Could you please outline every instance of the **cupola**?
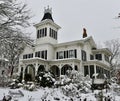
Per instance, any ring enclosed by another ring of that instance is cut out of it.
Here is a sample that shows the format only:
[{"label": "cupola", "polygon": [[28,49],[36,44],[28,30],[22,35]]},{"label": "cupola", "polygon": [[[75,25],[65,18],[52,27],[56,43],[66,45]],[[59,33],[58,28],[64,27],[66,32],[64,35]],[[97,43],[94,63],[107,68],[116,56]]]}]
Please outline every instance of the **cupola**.
[{"label": "cupola", "polygon": [[49,5],[46,10],[46,7],[44,10],[44,14],[42,20],[38,23],[34,25],[36,28],[36,44],[46,44],[44,43],[56,44],[58,41],[58,31],[61,27],[55,23],[52,17],[52,8],[49,8]]}]

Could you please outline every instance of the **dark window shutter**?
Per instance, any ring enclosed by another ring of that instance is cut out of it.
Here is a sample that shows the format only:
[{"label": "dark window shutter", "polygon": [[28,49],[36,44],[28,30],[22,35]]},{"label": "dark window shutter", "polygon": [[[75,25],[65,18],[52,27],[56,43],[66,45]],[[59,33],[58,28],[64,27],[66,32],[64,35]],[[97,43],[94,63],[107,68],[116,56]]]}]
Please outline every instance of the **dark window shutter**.
[{"label": "dark window shutter", "polygon": [[37,32],[37,38],[39,38],[39,29]]},{"label": "dark window shutter", "polygon": [[45,59],[47,59],[47,50],[45,50]]},{"label": "dark window shutter", "polygon": [[77,58],[77,50],[76,49],[74,50],[75,58]]},{"label": "dark window shutter", "polygon": [[58,59],[58,51],[56,54],[56,59]]},{"label": "dark window shutter", "polygon": [[67,57],[68,59],[69,52],[67,50]]}]

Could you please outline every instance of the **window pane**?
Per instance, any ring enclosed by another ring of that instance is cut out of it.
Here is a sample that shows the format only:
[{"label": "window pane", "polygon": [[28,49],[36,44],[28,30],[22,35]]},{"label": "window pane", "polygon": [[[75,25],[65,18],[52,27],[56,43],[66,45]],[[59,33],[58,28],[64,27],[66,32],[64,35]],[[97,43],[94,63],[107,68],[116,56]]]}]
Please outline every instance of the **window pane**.
[{"label": "window pane", "polygon": [[90,60],[94,60],[94,56],[92,55],[90,55]]},{"label": "window pane", "polygon": [[102,55],[100,54],[96,54],[96,59],[101,60],[102,60]]},{"label": "window pane", "polygon": [[89,75],[89,73],[88,66],[84,66],[84,76]]},{"label": "window pane", "polygon": [[45,36],[47,36],[47,28],[45,28]]},{"label": "window pane", "polygon": [[45,35],[45,29],[43,27],[42,31],[43,29],[42,37],[46,36]]},{"label": "window pane", "polygon": [[73,58],[74,56],[74,51],[73,50],[69,50],[69,58]]},{"label": "window pane", "polygon": [[94,73],[94,65],[90,65],[90,75],[91,79]]},{"label": "window pane", "polygon": [[75,66],[75,70],[78,71],[78,68],[76,64]]},{"label": "window pane", "polygon": [[64,52],[62,51],[60,52],[59,53],[59,59],[63,59],[64,55]]},{"label": "window pane", "polygon": [[40,57],[40,50],[38,53],[38,57]]},{"label": "window pane", "polygon": [[81,50],[82,60],[85,61],[86,61],[86,52],[83,50]]}]

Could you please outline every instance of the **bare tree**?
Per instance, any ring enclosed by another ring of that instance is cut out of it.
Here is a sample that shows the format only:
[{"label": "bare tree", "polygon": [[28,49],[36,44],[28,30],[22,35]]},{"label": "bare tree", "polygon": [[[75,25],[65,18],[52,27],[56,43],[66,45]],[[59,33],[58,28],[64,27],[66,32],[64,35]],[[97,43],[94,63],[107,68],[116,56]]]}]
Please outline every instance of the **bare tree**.
[{"label": "bare tree", "polygon": [[0,6],[0,33],[3,33],[3,30],[4,32],[5,30],[4,34],[5,32],[6,34],[9,30],[12,31],[17,31],[17,30],[21,28],[19,27],[28,27],[30,25],[28,20],[30,19],[29,12],[30,14],[30,10],[27,9],[27,5],[26,4],[18,3],[18,1],[16,0],[0,0],[1,1]]},{"label": "bare tree", "polygon": [[110,56],[110,60],[109,61],[111,69],[111,71],[114,71],[116,66],[119,64],[120,64],[119,60],[120,62],[120,40],[118,39],[112,39],[114,40],[110,40],[105,42],[105,46],[112,52],[112,56]]},{"label": "bare tree", "polygon": [[24,29],[30,26],[29,19],[31,18],[30,14],[30,10],[27,9],[27,5],[22,3],[19,3],[18,0],[0,0],[0,55],[2,54],[3,56],[9,60],[9,65],[11,66],[12,70],[11,75],[13,72],[14,67],[18,65],[18,61],[20,53],[21,53],[24,48],[24,43],[27,44],[31,41],[30,37],[27,36],[27,33],[25,33],[21,30]]}]

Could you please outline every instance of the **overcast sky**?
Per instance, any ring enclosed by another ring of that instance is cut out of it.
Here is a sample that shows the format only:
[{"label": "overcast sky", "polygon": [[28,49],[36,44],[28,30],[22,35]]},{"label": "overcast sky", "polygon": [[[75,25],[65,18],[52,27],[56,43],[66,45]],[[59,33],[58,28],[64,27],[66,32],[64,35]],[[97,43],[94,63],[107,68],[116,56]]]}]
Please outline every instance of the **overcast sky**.
[{"label": "overcast sky", "polygon": [[[58,31],[59,42],[63,42],[75,40],[78,40],[82,38],[82,29],[86,27],[88,36],[93,36],[94,40],[98,43],[104,42],[104,41],[113,39],[118,38],[120,38],[120,20],[114,18],[118,15],[118,14],[120,11],[120,0],[23,0],[29,5],[27,6],[31,9],[32,15],[34,15],[33,19],[32,17],[32,22],[34,23],[38,23],[42,19],[44,12],[44,7],[46,7],[49,5],[52,9],[54,22],[59,25],[61,26],[61,28],[59,32]],[[32,37],[35,37],[36,31],[34,27],[32,27],[29,31],[33,32],[32,33]]]}]

